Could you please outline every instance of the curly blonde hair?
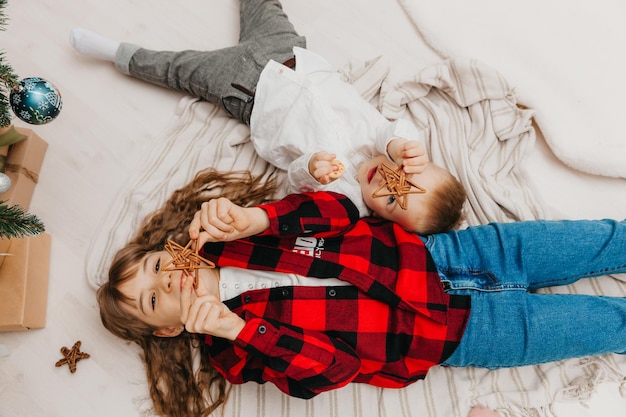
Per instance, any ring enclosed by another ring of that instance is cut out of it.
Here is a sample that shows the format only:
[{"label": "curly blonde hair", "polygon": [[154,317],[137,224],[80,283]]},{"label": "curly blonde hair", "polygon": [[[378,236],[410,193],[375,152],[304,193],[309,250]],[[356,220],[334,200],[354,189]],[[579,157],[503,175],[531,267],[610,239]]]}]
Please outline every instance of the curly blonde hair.
[{"label": "curly blonde hair", "polygon": [[[166,338],[153,336],[154,329],[132,316],[123,305],[132,302],[120,290],[121,286],[136,275],[139,263],[148,252],[162,250],[168,239],[183,245],[188,241],[188,224],[202,203],[216,197],[225,196],[237,204],[245,206],[259,205],[274,198],[276,191],[275,177],[256,177],[246,171],[223,173],[208,169],[201,172],[188,184],[175,192],[162,207],[146,217],[136,234],[127,245],[116,254],[109,270],[108,281],[98,289],[97,296],[102,324],[112,333],[123,339],[137,343],[142,349],[154,409],[160,415],[170,417],[189,417],[208,416],[226,401],[231,386],[209,363],[209,355],[204,350],[205,346],[198,336],[185,332],[176,337]],[[194,352],[199,352],[199,366],[194,366]]]}]

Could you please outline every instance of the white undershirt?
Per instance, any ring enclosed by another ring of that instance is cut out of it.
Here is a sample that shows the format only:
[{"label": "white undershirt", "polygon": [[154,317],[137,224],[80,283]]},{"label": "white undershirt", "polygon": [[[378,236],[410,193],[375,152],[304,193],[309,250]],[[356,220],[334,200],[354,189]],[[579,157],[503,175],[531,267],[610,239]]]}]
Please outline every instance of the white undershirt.
[{"label": "white undershirt", "polygon": [[224,267],[220,269],[220,279],[219,290],[221,302],[235,297],[249,290],[262,289],[285,286],[346,286],[350,285],[349,283],[335,278],[322,279],[305,277],[295,274],[291,274],[279,273],[271,271],[264,271],[250,270],[232,267]]}]

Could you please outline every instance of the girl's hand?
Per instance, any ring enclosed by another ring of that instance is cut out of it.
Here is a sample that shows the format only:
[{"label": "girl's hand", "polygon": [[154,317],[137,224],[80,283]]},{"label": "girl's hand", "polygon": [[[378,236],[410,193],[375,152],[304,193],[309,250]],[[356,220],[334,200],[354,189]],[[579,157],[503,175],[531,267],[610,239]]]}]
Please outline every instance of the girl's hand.
[{"label": "girl's hand", "polygon": [[418,141],[403,139],[405,138],[397,138],[390,141],[387,147],[388,153],[397,164],[403,166],[404,172],[408,174],[419,174],[424,171],[429,162],[429,158],[424,147]]},{"label": "girl's hand", "polygon": [[333,162],[337,156],[323,150],[312,155],[309,161],[308,167],[310,175],[314,177],[319,182],[324,185],[328,184],[337,178],[330,178],[329,174],[338,169],[338,168]]},{"label": "girl's hand", "polygon": [[189,234],[191,239],[197,239],[196,244],[201,246],[206,242],[229,241],[251,236],[260,233],[269,227],[269,219],[266,213],[263,209],[255,207],[246,208],[236,205],[226,198],[221,197],[203,203],[200,210],[196,213],[189,227]]},{"label": "girl's hand", "polygon": [[229,310],[225,304],[221,303],[217,297],[209,292],[204,284],[203,280],[199,279],[198,287],[193,296],[193,276],[187,276],[183,285],[180,302],[181,308],[181,320],[184,324],[187,331],[193,333],[207,334],[218,337],[229,339],[234,341],[245,325],[245,321],[236,314]]}]

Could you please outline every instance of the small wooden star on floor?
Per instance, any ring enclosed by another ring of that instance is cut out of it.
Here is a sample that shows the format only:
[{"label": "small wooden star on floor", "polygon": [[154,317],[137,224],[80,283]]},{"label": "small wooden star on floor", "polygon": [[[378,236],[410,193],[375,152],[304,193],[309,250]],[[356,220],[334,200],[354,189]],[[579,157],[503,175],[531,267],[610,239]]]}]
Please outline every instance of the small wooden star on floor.
[{"label": "small wooden star on floor", "polygon": [[68,365],[71,373],[76,373],[76,365],[79,360],[88,358],[91,356],[88,354],[80,351],[81,341],[77,341],[72,347],[73,348],[69,349],[65,346],[61,348],[61,352],[64,356],[64,358],[56,362],[55,366],[60,367],[66,364]]},{"label": "small wooden star on floor", "polygon": [[[208,269],[215,268],[215,264],[212,262],[198,255],[198,248],[197,244],[194,252],[190,247],[194,241],[190,240],[185,247],[183,247],[174,241],[168,240],[165,246],[165,250],[169,253],[172,259],[163,266],[163,270],[168,271],[179,270],[183,271],[186,275],[193,275],[196,269]],[[197,289],[197,276],[195,276],[193,286]]]},{"label": "small wooden star on floor", "polygon": [[[396,169],[395,170],[384,163],[382,163],[378,166],[377,171],[383,178],[383,183],[377,188],[373,194],[373,197],[393,196],[397,196],[397,201],[401,208],[405,210],[407,209],[407,194],[421,194],[427,191],[407,178],[405,173],[401,166]],[[387,189],[384,191],[380,190]]]}]

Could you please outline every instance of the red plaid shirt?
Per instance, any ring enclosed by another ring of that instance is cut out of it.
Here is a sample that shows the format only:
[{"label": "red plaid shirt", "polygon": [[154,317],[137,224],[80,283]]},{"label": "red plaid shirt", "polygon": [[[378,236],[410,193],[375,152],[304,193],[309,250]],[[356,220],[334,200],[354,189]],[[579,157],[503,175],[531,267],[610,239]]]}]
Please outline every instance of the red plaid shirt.
[{"label": "red plaid shirt", "polygon": [[402,387],[425,376],[429,368],[445,360],[458,345],[469,315],[469,297],[448,295],[444,291],[430,255],[419,237],[387,221],[371,218],[358,219],[358,213],[350,201],[342,195],[319,192],[291,195],[279,202],[262,206],[269,215],[270,228],[262,234],[234,242],[205,244],[203,255],[221,266],[284,272],[319,278],[337,278],[349,282],[353,286],[309,287],[285,287],[249,291],[225,303],[246,321],[246,326],[234,342],[209,336],[204,341],[210,347],[212,365],[232,383],[272,381],[281,391],[296,397],[309,398],[321,392],[341,387],[351,382],[360,382],[383,387]]}]

